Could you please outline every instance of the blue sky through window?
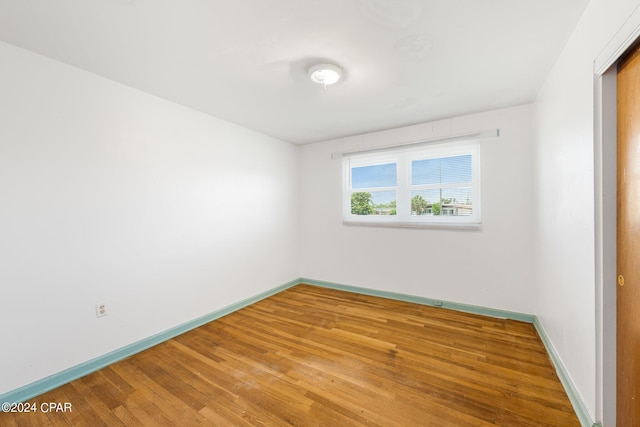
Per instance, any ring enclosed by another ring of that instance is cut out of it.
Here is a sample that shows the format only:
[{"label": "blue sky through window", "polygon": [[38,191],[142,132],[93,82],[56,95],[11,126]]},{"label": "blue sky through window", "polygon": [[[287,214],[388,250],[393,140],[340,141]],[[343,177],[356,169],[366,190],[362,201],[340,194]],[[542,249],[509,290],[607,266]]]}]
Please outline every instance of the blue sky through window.
[{"label": "blue sky through window", "polygon": [[[480,223],[479,152],[479,145],[475,140],[467,144],[455,143],[449,148],[448,144],[416,149],[405,149],[392,153],[369,153],[344,159],[343,188],[343,218],[347,222],[353,221],[359,223],[395,223],[411,226],[421,226],[425,224],[435,224]],[[372,208],[363,206],[363,201],[368,201]],[[367,192],[366,196],[354,195]]]},{"label": "blue sky through window", "polygon": [[472,181],[472,155],[462,155],[458,156],[420,160],[412,161],[411,185],[436,184],[445,184],[464,183]]},{"label": "blue sky through window", "polygon": [[389,163],[387,164],[373,165],[371,166],[355,167],[351,169],[352,176],[351,179],[353,189],[369,188],[376,187],[392,187],[397,185],[397,170],[396,163]]},{"label": "blue sky through window", "polygon": [[[447,157],[418,160],[411,161],[411,185],[431,185],[465,183],[472,181],[472,155],[460,155]],[[386,187],[397,187],[397,166],[395,162],[385,164],[371,165],[351,168],[351,181],[352,191],[356,193],[359,189],[372,188],[382,189]],[[471,198],[472,192],[471,188],[457,188],[455,189],[448,189],[412,190],[412,197],[419,194],[429,203],[439,202],[440,198],[453,200],[457,203],[467,204],[472,202]],[[386,204],[397,199],[395,190],[386,191],[370,191],[375,205]]]}]

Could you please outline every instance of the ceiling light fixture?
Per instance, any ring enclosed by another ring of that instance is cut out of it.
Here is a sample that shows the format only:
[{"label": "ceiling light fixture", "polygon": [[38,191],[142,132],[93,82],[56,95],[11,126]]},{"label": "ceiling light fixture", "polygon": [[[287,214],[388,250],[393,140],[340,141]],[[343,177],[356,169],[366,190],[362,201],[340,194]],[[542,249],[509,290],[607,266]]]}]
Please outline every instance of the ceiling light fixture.
[{"label": "ceiling light fixture", "polygon": [[337,65],[324,63],[312,66],[309,70],[308,75],[312,82],[323,85],[326,90],[326,85],[332,85],[337,83],[341,79],[342,75],[342,70]]}]

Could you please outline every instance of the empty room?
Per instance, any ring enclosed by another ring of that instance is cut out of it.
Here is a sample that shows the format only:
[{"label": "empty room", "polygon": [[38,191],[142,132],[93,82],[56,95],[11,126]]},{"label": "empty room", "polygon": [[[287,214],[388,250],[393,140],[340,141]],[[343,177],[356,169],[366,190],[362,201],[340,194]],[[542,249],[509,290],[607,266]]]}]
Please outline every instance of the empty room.
[{"label": "empty room", "polygon": [[631,427],[640,425],[640,295],[640,96],[640,0],[180,0],[0,0],[0,426],[191,426],[534,426]]}]

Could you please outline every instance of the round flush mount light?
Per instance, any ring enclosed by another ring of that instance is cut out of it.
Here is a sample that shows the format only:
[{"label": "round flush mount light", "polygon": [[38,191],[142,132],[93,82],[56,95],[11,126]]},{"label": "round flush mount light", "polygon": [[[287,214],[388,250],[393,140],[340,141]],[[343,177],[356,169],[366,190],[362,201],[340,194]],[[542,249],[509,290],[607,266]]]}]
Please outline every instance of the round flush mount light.
[{"label": "round flush mount light", "polygon": [[333,64],[324,63],[312,66],[309,70],[308,74],[311,81],[315,83],[320,84],[324,86],[336,84],[342,77],[342,70],[337,66]]}]

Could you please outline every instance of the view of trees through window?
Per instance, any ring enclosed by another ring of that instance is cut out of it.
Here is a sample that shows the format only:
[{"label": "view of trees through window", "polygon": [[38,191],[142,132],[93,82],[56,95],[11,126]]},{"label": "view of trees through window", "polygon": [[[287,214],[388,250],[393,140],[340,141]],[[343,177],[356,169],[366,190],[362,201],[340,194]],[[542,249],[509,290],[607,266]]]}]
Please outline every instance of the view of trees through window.
[{"label": "view of trees through window", "polygon": [[[472,193],[472,155],[465,154],[447,157],[412,160],[410,176],[410,214],[414,216],[418,215],[441,216],[470,216],[473,212]],[[351,168],[351,215],[397,215],[396,187],[398,180],[396,163],[369,165]]]},{"label": "view of trees through window", "polygon": [[351,195],[351,213],[355,215],[396,215],[396,201],[397,167],[397,163],[386,163],[351,168],[352,184],[352,188],[354,192]]},{"label": "view of trees through window", "polygon": [[396,206],[396,200],[392,200],[386,203],[380,203],[376,204],[374,201],[373,194],[369,192],[356,192],[351,194],[351,213],[355,215],[397,215]]}]

